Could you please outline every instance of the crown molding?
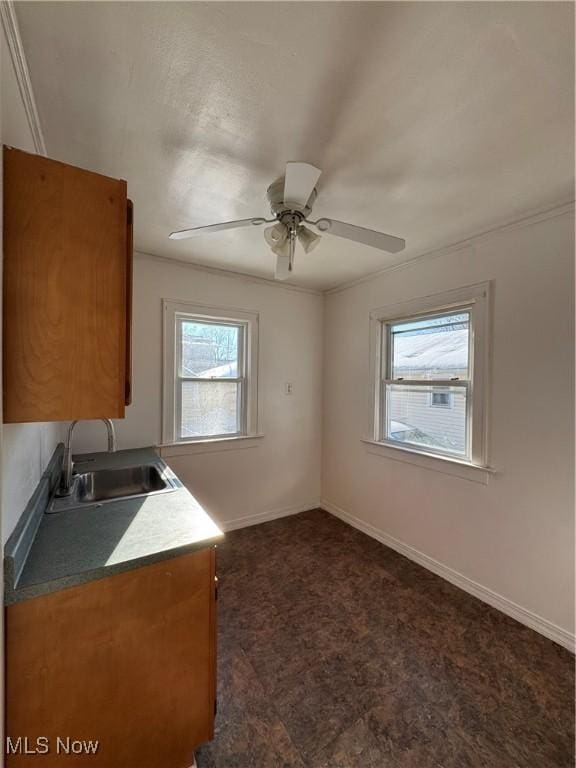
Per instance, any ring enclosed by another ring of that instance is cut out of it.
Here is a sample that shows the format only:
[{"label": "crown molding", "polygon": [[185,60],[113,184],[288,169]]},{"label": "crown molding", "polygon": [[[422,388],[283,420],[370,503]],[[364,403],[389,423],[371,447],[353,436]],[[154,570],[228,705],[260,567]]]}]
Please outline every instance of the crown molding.
[{"label": "crown molding", "polygon": [[318,296],[323,296],[323,291],[294,284],[236,271],[211,266],[177,258],[172,258],[146,252],[138,249],[134,251],[136,257],[164,262],[173,266],[178,266],[193,270],[210,274],[220,277],[234,278],[246,282],[263,284],[276,289],[292,291]]},{"label": "crown molding", "polygon": [[443,256],[458,251],[464,250],[496,234],[526,227],[567,214],[574,213],[576,202],[572,199],[557,204],[552,207],[541,209],[518,218],[513,219],[480,232],[460,241],[455,242],[430,251],[423,252],[404,261],[389,266],[356,279],[346,282],[323,291],[325,295],[337,294],[361,284],[369,282],[385,274],[399,270],[410,268],[423,261]]},{"label": "crown molding", "polygon": [[6,39],[9,53],[13,66],[24,109],[32,136],[35,150],[39,154],[46,156],[46,146],[37,109],[29,71],[16,16],[14,0],[0,0],[0,16]]}]

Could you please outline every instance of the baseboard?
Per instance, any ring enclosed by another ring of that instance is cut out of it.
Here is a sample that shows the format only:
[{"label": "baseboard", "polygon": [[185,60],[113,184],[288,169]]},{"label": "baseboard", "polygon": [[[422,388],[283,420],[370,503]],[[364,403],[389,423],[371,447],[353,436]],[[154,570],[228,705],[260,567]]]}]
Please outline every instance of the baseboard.
[{"label": "baseboard", "polygon": [[288,507],[280,508],[241,517],[226,521],[217,521],[220,528],[225,532],[255,525],[284,517],[319,508],[320,504],[319,498],[314,500],[300,505]]},{"label": "baseboard", "polygon": [[372,525],[361,520],[328,500],[323,499],[320,503],[320,507],[348,524],[419,564],[467,592],[574,653],[576,649],[576,638],[573,634],[503,596],[482,585],[390,535]]}]

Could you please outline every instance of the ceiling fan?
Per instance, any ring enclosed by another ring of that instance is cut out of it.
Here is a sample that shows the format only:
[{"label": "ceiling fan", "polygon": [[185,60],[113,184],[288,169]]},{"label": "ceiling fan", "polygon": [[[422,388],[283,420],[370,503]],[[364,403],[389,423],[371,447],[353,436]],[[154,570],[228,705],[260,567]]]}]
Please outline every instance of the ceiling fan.
[{"label": "ceiling fan", "polygon": [[267,193],[274,219],[266,219],[260,217],[231,221],[172,232],[169,237],[175,240],[184,239],[213,232],[250,226],[273,225],[264,230],[265,240],[277,258],[275,274],[276,279],[286,279],[293,270],[296,241],[300,242],[305,252],[309,253],[318,243],[322,236],[316,232],[333,235],[360,243],[394,254],[404,249],[406,241],[397,237],[328,218],[321,218],[315,221],[308,219],[317,196],[316,185],[321,174],[321,170],[310,164],[302,162],[287,162],[285,175],[269,186]]}]

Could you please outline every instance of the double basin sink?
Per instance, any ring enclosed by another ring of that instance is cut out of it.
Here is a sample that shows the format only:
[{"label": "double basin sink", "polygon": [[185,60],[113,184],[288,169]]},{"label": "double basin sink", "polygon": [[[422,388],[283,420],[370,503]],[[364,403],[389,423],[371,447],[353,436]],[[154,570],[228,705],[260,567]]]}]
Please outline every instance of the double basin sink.
[{"label": "double basin sink", "polygon": [[95,506],[124,499],[142,497],[177,490],[180,484],[166,467],[151,463],[132,467],[86,471],[74,475],[70,494],[65,496],[54,496],[48,506],[47,513],[53,513],[78,508]]}]

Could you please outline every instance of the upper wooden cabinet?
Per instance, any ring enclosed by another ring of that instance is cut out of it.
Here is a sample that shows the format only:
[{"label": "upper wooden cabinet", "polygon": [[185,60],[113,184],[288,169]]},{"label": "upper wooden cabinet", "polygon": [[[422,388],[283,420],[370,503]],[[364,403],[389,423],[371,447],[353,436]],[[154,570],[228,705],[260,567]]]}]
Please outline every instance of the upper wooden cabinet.
[{"label": "upper wooden cabinet", "polygon": [[4,422],[58,421],[75,419],[122,418],[131,394],[130,369],[130,344],[132,272],[132,210],[125,181],[110,178],[5,146],[3,158],[4,183],[3,248],[4,255],[3,318]]}]

